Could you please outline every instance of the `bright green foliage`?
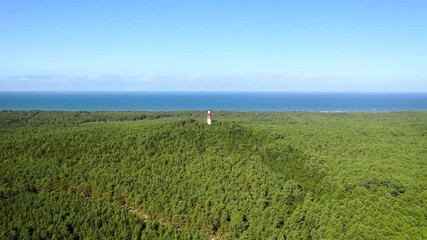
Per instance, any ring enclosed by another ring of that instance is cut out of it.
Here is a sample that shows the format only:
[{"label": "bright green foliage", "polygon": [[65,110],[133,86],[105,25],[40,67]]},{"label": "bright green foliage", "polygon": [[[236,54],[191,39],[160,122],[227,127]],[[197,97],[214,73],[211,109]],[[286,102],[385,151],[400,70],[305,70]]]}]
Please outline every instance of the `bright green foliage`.
[{"label": "bright green foliage", "polygon": [[[145,222],[133,215],[128,213],[125,209],[107,202],[95,201],[91,199],[87,199],[68,193],[47,193],[41,192],[37,194],[25,192],[12,196],[5,196],[0,201],[0,214],[2,232],[0,236],[1,239],[26,239],[30,238],[37,239],[104,239],[108,238],[115,239],[134,239],[161,238],[168,239],[180,236],[179,232],[172,228],[167,228],[156,222],[150,221]],[[189,236],[195,239],[203,238],[203,235],[195,234]]]},{"label": "bright green foliage", "polygon": [[265,113],[217,112],[211,127],[204,123],[204,112],[86,112],[2,111],[0,115],[0,201],[1,219],[0,238],[45,238],[178,239],[205,238],[240,239],[427,239],[427,112],[389,113]]}]

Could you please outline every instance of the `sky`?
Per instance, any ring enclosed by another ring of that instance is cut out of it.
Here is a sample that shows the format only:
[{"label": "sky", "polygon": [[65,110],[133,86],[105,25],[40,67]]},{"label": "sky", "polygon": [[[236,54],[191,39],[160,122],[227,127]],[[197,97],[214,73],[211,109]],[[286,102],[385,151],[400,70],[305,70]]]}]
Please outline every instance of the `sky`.
[{"label": "sky", "polygon": [[160,0],[120,1],[98,1],[66,0],[44,1],[0,0],[0,91],[260,91],[395,92],[427,92],[427,1],[401,0],[360,0],[314,1],[258,0],[164,1]]}]

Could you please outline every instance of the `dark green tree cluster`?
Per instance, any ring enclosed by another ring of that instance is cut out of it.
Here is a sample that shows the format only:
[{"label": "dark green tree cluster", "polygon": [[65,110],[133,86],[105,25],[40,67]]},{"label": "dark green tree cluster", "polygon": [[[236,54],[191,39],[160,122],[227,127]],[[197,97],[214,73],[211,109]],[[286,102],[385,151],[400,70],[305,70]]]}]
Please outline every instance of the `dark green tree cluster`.
[{"label": "dark green tree cluster", "polygon": [[260,113],[218,112],[211,127],[204,123],[204,112],[84,112],[2,111],[0,115],[0,158],[2,166],[0,170],[0,207],[3,217],[0,232],[4,238],[53,238],[75,238],[156,239],[199,238],[244,239],[377,239],[427,237],[427,181],[426,176],[427,112],[393,113]]},{"label": "dark green tree cluster", "polygon": [[188,232],[182,233],[170,226],[168,227],[154,221],[144,221],[134,215],[130,214],[123,208],[110,203],[91,199],[87,199],[71,194],[63,192],[46,193],[42,192],[36,194],[27,192],[23,192],[12,196],[3,196],[0,200],[0,224],[2,231],[0,234],[0,239],[202,239],[206,237],[195,232],[195,233]]}]

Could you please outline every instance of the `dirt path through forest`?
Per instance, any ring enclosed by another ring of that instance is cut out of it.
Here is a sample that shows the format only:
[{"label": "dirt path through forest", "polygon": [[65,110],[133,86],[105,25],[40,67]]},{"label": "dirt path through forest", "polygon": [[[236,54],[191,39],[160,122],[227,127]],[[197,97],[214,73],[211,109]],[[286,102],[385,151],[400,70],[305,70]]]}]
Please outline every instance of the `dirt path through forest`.
[{"label": "dirt path through forest", "polygon": [[[128,211],[133,214],[145,221],[151,220],[152,221],[158,222],[160,224],[164,226],[166,226],[168,225],[165,221],[158,219],[153,218],[147,213],[135,207],[129,205],[125,203],[126,204],[122,204],[122,208],[123,207]],[[219,239],[219,236],[214,232],[207,233],[203,232],[203,234],[207,235],[213,240]],[[182,224],[178,223],[173,223],[171,226],[175,229],[179,231],[182,231]]]}]

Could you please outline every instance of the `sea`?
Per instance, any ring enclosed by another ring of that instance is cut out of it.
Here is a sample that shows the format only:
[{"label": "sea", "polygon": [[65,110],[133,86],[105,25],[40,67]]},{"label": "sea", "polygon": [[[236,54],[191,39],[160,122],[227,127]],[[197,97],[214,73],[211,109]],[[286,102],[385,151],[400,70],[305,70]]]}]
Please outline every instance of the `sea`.
[{"label": "sea", "polygon": [[427,93],[337,93],[289,92],[0,92],[0,110],[74,110],[97,111],[130,111],[134,110],[149,111],[203,110],[261,111],[308,111],[331,112],[378,112],[401,111],[427,111]]}]

